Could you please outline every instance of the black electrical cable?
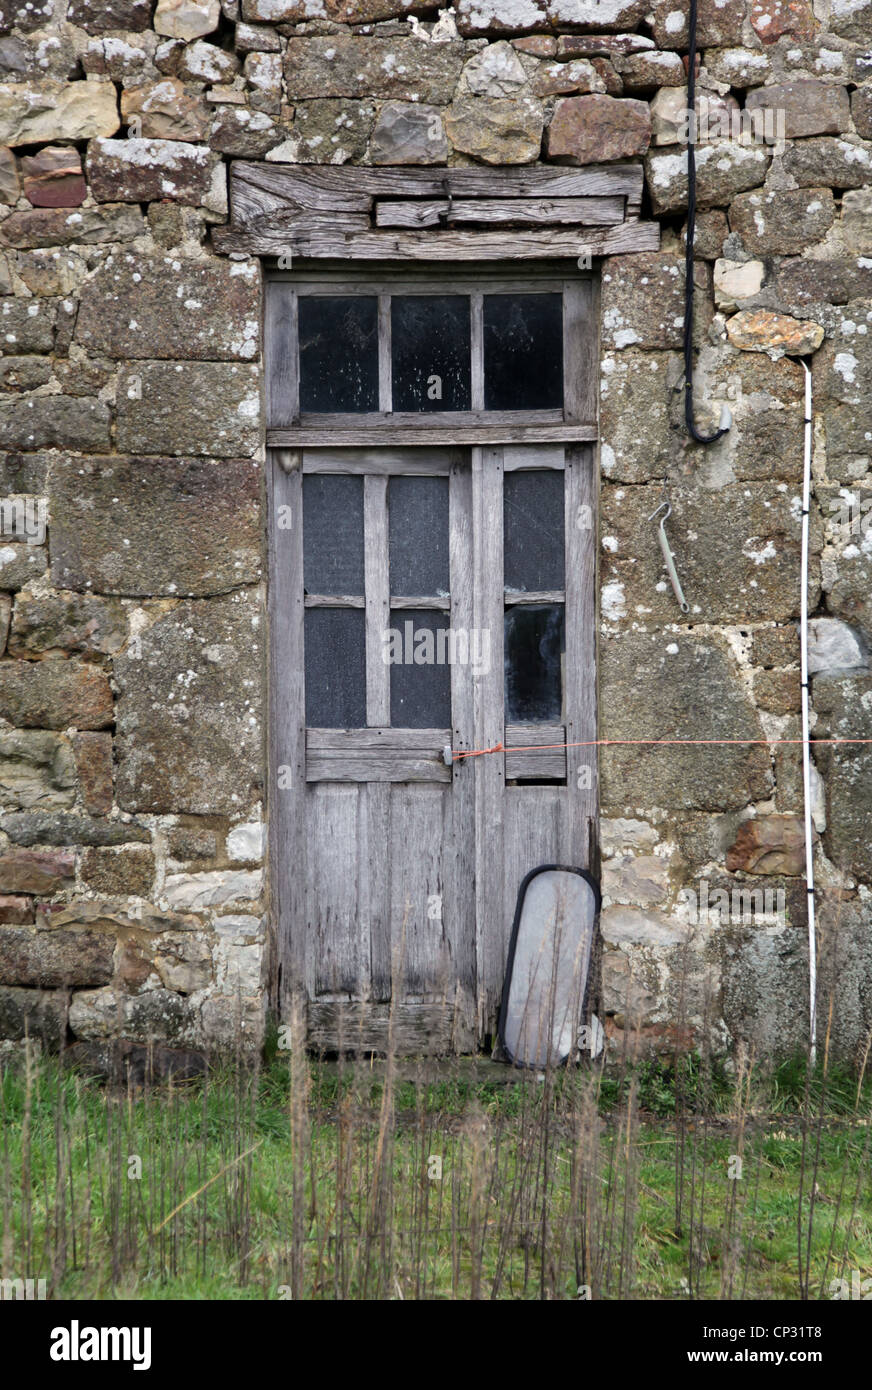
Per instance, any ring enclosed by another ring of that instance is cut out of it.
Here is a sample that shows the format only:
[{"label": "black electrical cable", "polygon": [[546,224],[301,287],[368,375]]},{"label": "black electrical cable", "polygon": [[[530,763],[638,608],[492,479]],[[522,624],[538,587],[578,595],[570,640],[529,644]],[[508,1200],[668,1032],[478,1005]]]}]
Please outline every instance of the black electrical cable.
[{"label": "black electrical cable", "polygon": [[697,0],[689,0],[689,55],[687,100],[688,122],[688,152],[687,165],[688,187],[688,206],[685,257],[685,305],[683,342],[684,350],[685,398],[685,420],[688,431],[694,441],[701,444],[713,443],[727,433],[729,425],[720,428],[712,435],[704,435],[697,429],[694,418],[693,387],[693,317],[694,295],[694,250],[696,207],[696,175],[695,152],[696,125],[695,96],[697,41]]}]

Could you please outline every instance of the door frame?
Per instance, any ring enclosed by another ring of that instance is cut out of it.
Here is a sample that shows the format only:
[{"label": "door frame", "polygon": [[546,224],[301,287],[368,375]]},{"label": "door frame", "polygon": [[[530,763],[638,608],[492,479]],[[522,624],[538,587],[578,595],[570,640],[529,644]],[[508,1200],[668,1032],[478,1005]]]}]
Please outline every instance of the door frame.
[{"label": "door frame", "polygon": [[[484,525],[484,517],[502,516],[502,475],[505,448],[515,467],[524,447],[561,442],[565,447],[565,595],[566,667],[586,674],[576,682],[567,681],[566,743],[588,746],[567,751],[566,797],[574,862],[584,869],[595,865],[597,796],[596,597],[598,470],[595,466],[597,400],[598,284],[593,277],[553,264],[485,267],[440,275],[409,264],[367,268],[351,282],[347,267],[311,267],[269,275],[265,289],[264,329],[267,397],[267,465],[269,704],[268,789],[270,920],[275,962],[274,1001],[282,1018],[289,1018],[294,1001],[306,1001],[306,940],[293,925],[306,922],[305,824],[306,752],[303,645],[302,450],[361,445],[390,447],[434,444],[470,447],[467,498],[474,542],[471,593],[458,596],[458,611],[471,615],[467,626],[491,630],[497,639],[489,673],[476,681],[470,713],[478,749],[502,743],[502,638],[504,605],[502,527]],[[515,290],[558,281],[573,288],[564,301],[564,421],[521,420],[519,411],[461,423],[377,419],[357,424],[300,418],[296,366],[287,344],[296,339],[295,286],[317,282],[337,293],[356,287],[437,285],[443,294],[471,280],[480,285],[511,283]],[[471,775],[457,778],[458,815],[475,822],[475,836],[462,850],[475,877],[478,1041],[494,1030],[505,964],[506,924],[514,905],[505,901],[503,863],[504,756],[472,758]],[[583,785],[577,773],[581,760],[591,769],[590,785]],[[452,672],[453,721],[456,672]]]}]

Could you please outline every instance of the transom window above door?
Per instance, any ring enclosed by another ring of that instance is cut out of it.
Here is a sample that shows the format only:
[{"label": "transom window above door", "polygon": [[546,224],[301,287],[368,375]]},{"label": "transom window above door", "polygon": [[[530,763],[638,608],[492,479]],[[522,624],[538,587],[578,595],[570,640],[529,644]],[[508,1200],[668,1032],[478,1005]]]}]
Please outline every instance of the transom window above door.
[{"label": "transom window above door", "polygon": [[411,442],[426,426],[431,442],[464,443],[532,439],[578,439],[580,426],[595,432],[593,283],[589,277],[530,273],[523,279],[509,280],[490,271],[438,279],[406,277],[400,282],[359,276],[353,283],[330,274],[269,282],[267,311],[287,348],[283,360],[272,369],[268,415],[268,443],[287,445],[299,430],[311,444],[319,433],[335,442],[341,429],[358,432],[363,426],[392,431],[390,442]]}]

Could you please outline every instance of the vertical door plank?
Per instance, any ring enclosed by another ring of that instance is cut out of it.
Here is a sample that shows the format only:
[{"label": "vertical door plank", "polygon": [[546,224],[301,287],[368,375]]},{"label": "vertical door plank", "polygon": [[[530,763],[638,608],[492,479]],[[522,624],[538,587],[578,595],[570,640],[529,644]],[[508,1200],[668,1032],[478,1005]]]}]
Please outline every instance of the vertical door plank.
[{"label": "vertical door plank", "polygon": [[[466,758],[453,763],[448,816],[446,820],[445,875],[443,914],[454,958],[456,977],[461,990],[463,1014],[469,1028],[474,1026],[477,973],[476,952],[475,759]],[[453,463],[449,486],[449,532],[451,619],[453,629],[471,634],[475,624],[473,587],[472,478],[468,452]],[[472,668],[455,664],[451,672],[452,724],[452,751],[467,751],[475,748],[475,716]]]},{"label": "vertical door plank", "polygon": [[410,996],[442,997],[445,992],[452,993],[449,981],[452,969],[440,908],[444,900],[443,845],[448,787],[419,784],[391,784],[390,857],[390,900],[394,978],[394,990],[400,991],[396,1003],[407,1003]]},{"label": "vertical door plank", "polygon": [[[567,742],[571,744],[594,741],[597,736],[596,634],[596,560],[597,492],[593,450],[585,445],[566,449],[566,670],[567,674],[566,711]],[[570,863],[578,867],[590,867],[591,836],[595,832],[598,800],[598,763],[596,746],[567,748],[567,783]]]},{"label": "vertical door plank", "polygon": [[519,888],[525,874],[535,867],[549,863],[565,862],[563,858],[565,836],[564,829],[567,818],[566,791],[562,786],[533,786],[506,787],[505,796],[504,847],[505,857],[506,904],[513,916]]},{"label": "vertical door plank", "polygon": [[390,809],[391,783],[368,782],[365,787],[366,809],[366,837],[364,860],[361,867],[361,900],[365,901],[369,944],[370,994],[375,1002],[387,1002],[391,996],[391,948],[392,940],[390,884]]},{"label": "vertical door plank", "polygon": [[285,1017],[293,996],[301,997],[305,987],[306,965],[305,903],[306,867],[304,824],[306,785],[305,753],[304,630],[302,516],[302,478],[298,456],[289,451],[269,451],[268,460],[269,625],[270,745],[268,793],[269,797],[271,918],[279,970],[278,1008]]},{"label": "vertical door plank", "polygon": [[[491,668],[474,679],[475,732],[477,748],[488,748],[504,741],[503,638],[503,520],[502,503],[503,457],[501,448],[473,449],[474,582],[475,627],[490,634]],[[504,894],[503,821],[504,760],[502,755],[485,755],[475,759],[476,797],[476,901],[479,1015],[480,1031],[493,1033],[506,961],[508,934]]]},{"label": "vertical door plank", "polygon": [[357,785],[320,783],[309,786],[307,797],[308,872],[307,877],[307,933],[310,945],[308,979],[312,998],[321,995],[358,997],[368,974],[368,967],[362,977],[363,964],[360,935],[359,869],[361,854],[361,810],[364,797],[363,788]]}]

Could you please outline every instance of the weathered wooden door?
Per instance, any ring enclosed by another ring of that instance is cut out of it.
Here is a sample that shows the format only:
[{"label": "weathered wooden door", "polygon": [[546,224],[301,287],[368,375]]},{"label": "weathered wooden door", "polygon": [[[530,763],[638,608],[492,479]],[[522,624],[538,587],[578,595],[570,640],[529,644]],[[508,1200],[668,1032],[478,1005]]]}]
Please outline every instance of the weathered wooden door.
[{"label": "weathered wooden door", "polygon": [[[589,281],[520,288],[501,282],[489,288],[397,285],[355,288],[274,282],[266,310],[271,359],[271,863],[283,998],[293,986],[306,994],[310,1042],[321,1047],[385,1047],[390,1029],[400,1051],[468,1049],[494,1031],[517,887],[530,869],[543,862],[587,866],[596,798],[594,747],[565,747],[595,739],[593,427],[565,419],[588,409],[580,383],[591,355],[573,336],[589,329]],[[527,360],[510,361],[512,334],[527,338]],[[489,324],[502,356],[486,343]]]}]

